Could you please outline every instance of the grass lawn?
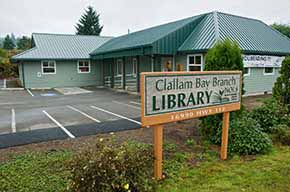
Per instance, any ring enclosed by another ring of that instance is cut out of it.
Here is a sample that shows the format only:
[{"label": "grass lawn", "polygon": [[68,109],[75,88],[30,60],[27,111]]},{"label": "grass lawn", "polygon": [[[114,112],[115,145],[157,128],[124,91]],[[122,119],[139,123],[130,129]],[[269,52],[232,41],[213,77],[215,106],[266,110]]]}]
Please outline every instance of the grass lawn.
[{"label": "grass lawn", "polygon": [[[220,161],[217,152],[208,150],[208,151],[201,153],[178,152],[177,150],[164,161],[164,168],[167,178],[158,185],[158,192],[191,191],[252,191],[258,191],[265,192],[269,191],[282,192],[290,191],[290,147],[275,147],[271,154],[257,156],[243,157],[235,156],[229,160],[224,162]],[[72,153],[65,151],[54,151],[46,153],[28,153],[24,155],[17,156],[10,160],[0,164],[0,191],[23,192],[41,192],[64,191],[67,185],[69,173],[65,167],[65,162],[72,158]]]}]

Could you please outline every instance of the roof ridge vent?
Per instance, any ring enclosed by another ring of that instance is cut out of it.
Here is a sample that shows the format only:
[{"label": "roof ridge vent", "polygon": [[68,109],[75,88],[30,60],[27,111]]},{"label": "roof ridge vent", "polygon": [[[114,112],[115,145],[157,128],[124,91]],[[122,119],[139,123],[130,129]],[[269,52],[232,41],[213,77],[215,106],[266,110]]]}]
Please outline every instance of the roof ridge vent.
[{"label": "roof ridge vent", "polygon": [[218,13],[219,12],[215,11],[213,13],[214,20],[215,30],[215,35],[216,43],[219,39],[220,41],[220,33],[218,19]]}]

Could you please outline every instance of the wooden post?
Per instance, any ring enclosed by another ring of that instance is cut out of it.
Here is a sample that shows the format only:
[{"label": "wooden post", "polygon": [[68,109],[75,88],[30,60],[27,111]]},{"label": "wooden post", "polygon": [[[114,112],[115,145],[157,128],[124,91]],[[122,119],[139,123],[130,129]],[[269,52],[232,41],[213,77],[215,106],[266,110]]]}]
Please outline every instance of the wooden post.
[{"label": "wooden post", "polygon": [[222,160],[226,160],[227,159],[227,155],[228,139],[229,123],[230,116],[230,112],[226,112],[224,113],[223,114],[223,120],[222,133],[222,137],[221,152],[220,156]]},{"label": "wooden post", "polygon": [[154,166],[154,178],[157,180],[161,180],[162,178],[162,154],[163,136],[163,125],[157,125],[153,127],[154,131]]}]

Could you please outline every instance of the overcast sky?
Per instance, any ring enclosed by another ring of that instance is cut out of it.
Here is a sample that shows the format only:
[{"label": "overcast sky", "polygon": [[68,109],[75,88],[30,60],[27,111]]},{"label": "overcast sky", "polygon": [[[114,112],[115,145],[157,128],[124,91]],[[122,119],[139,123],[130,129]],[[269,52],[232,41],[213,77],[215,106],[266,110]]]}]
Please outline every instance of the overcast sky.
[{"label": "overcast sky", "polygon": [[58,33],[65,33],[74,34],[75,30],[74,26],[80,17],[86,7],[90,5],[94,7],[100,15],[101,22],[105,27],[100,35],[111,36],[116,36],[126,34],[129,28],[131,32],[157,25],[191,16],[216,10],[223,12],[260,19],[268,24],[275,22],[282,23],[290,23],[290,0],[198,0],[0,0],[0,36],[4,36],[8,33],[13,33],[17,36],[22,35],[29,35],[33,32]]}]

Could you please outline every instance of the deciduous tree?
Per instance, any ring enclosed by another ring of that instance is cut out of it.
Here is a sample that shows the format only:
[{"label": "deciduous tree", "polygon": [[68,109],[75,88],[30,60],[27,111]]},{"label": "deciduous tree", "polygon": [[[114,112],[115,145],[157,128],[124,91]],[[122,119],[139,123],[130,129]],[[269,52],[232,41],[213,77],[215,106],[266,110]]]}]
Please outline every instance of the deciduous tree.
[{"label": "deciduous tree", "polygon": [[279,24],[275,23],[270,26],[275,29],[289,38],[290,38],[290,25],[283,24]]}]

